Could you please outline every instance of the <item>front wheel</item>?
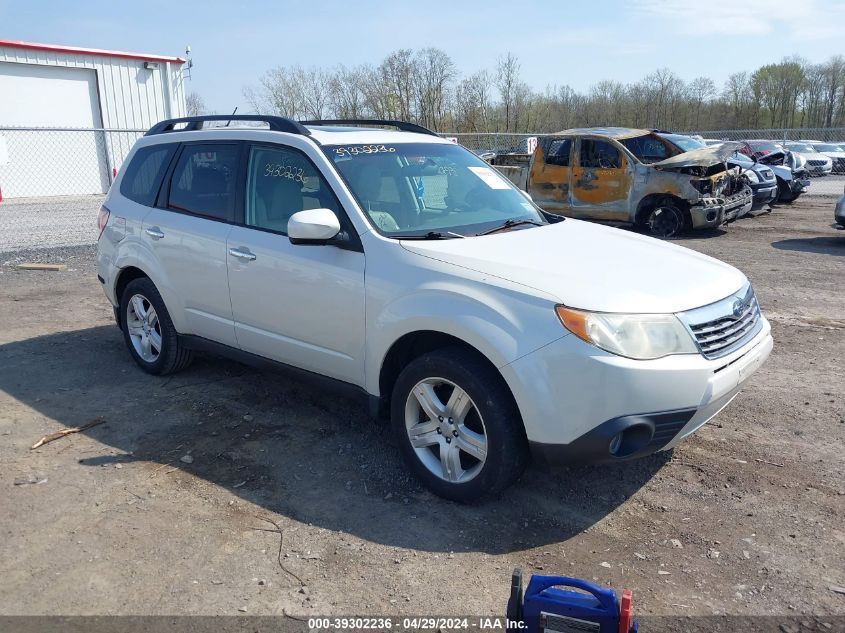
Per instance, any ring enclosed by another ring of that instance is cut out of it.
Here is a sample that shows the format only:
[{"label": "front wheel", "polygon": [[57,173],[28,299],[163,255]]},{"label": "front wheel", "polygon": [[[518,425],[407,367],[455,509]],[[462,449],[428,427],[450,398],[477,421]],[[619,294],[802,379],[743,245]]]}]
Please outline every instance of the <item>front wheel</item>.
[{"label": "front wheel", "polygon": [[646,219],[646,224],[651,234],[656,237],[663,238],[670,238],[675,236],[683,230],[685,224],[683,212],[676,205],[661,203],[649,212]]},{"label": "front wheel", "polygon": [[792,203],[800,196],[800,192],[796,193],[792,192],[788,184],[784,180],[778,179],[778,194],[777,201],[783,203]]},{"label": "front wheel", "polygon": [[525,469],[528,457],[527,443],[520,415],[509,389],[496,370],[476,354],[458,347],[433,351],[418,358],[404,368],[397,380],[391,399],[391,423],[404,457],[411,471],[435,494],[455,501],[470,502],[498,493],[515,481]]}]

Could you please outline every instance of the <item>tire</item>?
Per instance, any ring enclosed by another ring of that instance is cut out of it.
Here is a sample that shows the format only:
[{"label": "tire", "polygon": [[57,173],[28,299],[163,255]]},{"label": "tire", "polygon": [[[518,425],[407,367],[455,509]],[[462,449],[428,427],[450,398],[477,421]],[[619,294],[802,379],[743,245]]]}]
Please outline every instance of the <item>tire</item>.
[{"label": "tire", "polygon": [[645,213],[644,223],[652,236],[664,239],[674,237],[683,231],[686,226],[686,219],[684,211],[676,204],[669,202],[662,201]]},{"label": "tire", "polygon": [[783,179],[777,179],[778,187],[778,193],[777,202],[788,204],[794,202],[800,195],[800,193],[793,193]]},{"label": "tire", "polygon": [[126,287],[120,301],[120,319],[126,345],[136,363],[145,371],[154,375],[164,375],[180,371],[189,365],[193,357],[192,352],[180,344],[177,333],[159,292],[153,283],[149,278],[143,277],[131,281]]},{"label": "tire", "polygon": [[[527,465],[529,452],[521,417],[509,389],[500,375],[485,359],[461,347],[448,347],[425,354],[412,361],[400,373],[391,396],[391,425],[403,456],[409,468],[427,488],[439,496],[459,502],[473,502],[499,493],[518,479]],[[417,445],[412,444],[412,434]]]}]

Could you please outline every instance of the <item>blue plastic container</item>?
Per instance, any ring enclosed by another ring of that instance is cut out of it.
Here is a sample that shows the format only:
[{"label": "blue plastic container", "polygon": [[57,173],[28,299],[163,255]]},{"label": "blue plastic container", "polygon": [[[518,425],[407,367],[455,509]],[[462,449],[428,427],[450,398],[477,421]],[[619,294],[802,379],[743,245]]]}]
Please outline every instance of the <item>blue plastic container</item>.
[{"label": "blue plastic container", "polygon": [[[533,576],[525,590],[521,612],[521,619],[526,623],[525,632],[537,633],[542,631],[568,633],[619,633],[620,623],[620,603],[615,590],[595,585],[580,579],[558,576]],[[636,633],[637,629],[636,623],[632,623],[627,633]]]}]

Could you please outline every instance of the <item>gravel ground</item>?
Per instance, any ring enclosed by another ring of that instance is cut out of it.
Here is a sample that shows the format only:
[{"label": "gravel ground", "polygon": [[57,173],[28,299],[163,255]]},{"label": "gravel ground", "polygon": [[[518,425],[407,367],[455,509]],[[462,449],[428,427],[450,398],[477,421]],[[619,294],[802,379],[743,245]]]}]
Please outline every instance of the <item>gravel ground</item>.
[{"label": "gravel ground", "polygon": [[97,213],[105,197],[101,195],[87,195],[50,198],[41,198],[9,199],[0,203],[0,253],[37,248],[61,247],[94,244],[97,239]]},{"label": "gravel ground", "polygon": [[[796,615],[813,622],[845,615],[845,457],[845,412],[841,384],[845,346],[845,234],[832,228],[832,200],[804,197],[793,205],[679,242],[739,266],[751,278],[776,339],[774,354],[727,409],[674,451],[626,464],[543,473],[531,468],[519,483],[492,503],[465,507],[434,498],[409,479],[382,425],[369,421],[360,405],[281,375],[203,356],[186,371],[163,379],[143,374],[131,361],[95,277],[92,247],[0,254],[0,530],[0,614],[226,614],[243,615],[502,614],[512,567],[534,573],[562,573],[633,590],[639,614],[685,615]],[[92,421],[100,415],[106,423],[31,451],[29,447],[42,435]],[[11,264],[21,259],[67,263],[65,272],[16,271]]]}]

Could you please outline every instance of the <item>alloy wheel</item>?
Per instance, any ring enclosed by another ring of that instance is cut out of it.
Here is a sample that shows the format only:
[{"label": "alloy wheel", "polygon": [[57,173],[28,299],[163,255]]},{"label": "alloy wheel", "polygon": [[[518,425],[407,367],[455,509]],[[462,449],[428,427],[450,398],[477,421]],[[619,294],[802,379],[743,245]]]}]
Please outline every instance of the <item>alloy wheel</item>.
[{"label": "alloy wheel", "polygon": [[161,326],[155,309],[148,299],[140,294],[135,294],[130,299],[127,305],[126,318],[126,324],[130,340],[138,356],[146,362],[152,363],[158,360],[162,347],[162,341]]},{"label": "alloy wheel", "polygon": [[410,443],[421,463],[433,474],[443,480],[452,483],[465,483],[476,477],[481,471],[487,458],[488,440],[483,420],[475,404],[466,391],[451,381],[441,378],[426,378],[416,384],[409,394],[405,405],[405,426]]}]

